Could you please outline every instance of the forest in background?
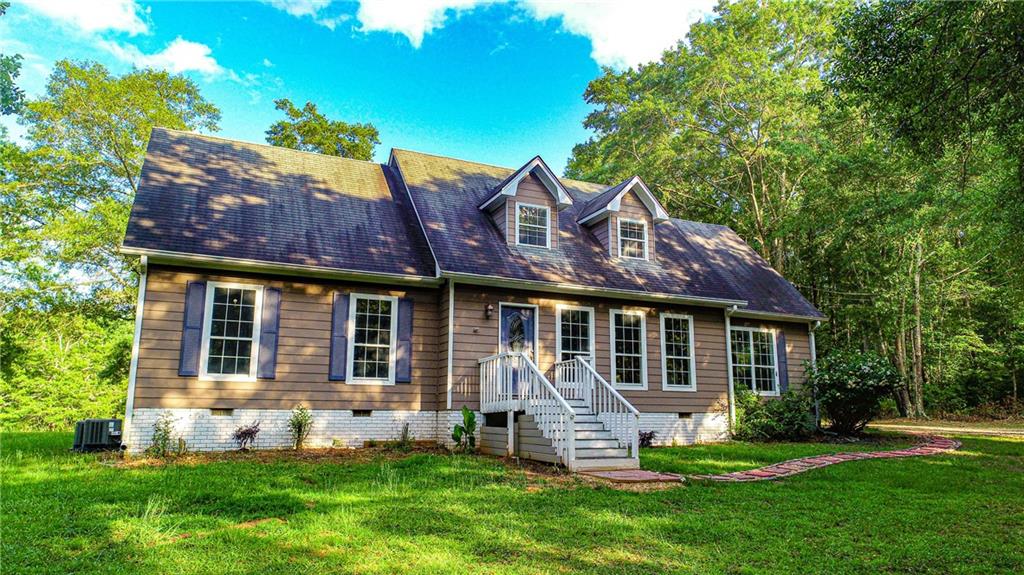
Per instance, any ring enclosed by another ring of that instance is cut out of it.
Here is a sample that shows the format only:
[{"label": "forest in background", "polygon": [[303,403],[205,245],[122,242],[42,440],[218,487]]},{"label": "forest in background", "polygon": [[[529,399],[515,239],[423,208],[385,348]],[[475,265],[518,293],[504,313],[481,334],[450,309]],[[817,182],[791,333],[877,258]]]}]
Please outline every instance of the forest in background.
[{"label": "forest in background", "polygon": [[[639,173],[675,217],[730,225],[830,317],[818,330],[819,354],[838,347],[876,350],[891,360],[905,380],[893,402],[894,409],[915,416],[996,411],[991,406],[1017,401],[1024,362],[1024,141],[1024,3],[884,1],[875,4],[743,1],[718,5],[717,19],[692,25],[687,39],[655,63],[621,72],[606,70],[583,95],[594,109],[585,122],[594,137],[574,148],[566,176],[612,184]],[[137,262],[118,253],[151,126],[216,132],[220,112],[186,76],[141,69],[117,77],[94,62],[58,62],[41,97],[28,99],[17,87],[19,56],[0,54],[0,114],[14,114],[27,131],[26,141],[14,142],[0,127],[0,428],[67,429],[77,418],[123,415],[138,276]],[[300,109],[284,98],[275,102],[285,118],[267,129],[268,143],[368,160],[379,141],[374,126],[327,119],[310,102]]]}]

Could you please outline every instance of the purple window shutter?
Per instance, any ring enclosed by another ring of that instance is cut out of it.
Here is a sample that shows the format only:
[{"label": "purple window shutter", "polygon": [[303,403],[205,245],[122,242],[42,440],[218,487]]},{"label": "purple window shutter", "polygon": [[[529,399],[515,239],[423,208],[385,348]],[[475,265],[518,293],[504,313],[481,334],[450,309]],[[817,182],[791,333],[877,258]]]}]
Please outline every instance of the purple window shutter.
[{"label": "purple window shutter", "polygon": [[779,379],[780,392],[784,393],[788,390],[789,384],[785,333],[780,330],[776,335],[776,342],[777,364]]},{"label": "purple window shutter", "polygon": [[185,305],[181,341],[179,365],[179,376],[197,376],[199,372],[199,366],[201,351],[207,285],[205,281],[195,281],[187,283],[185,295]]},{"label": "purple window shutter", "polygon": [[281,296],[281,290],[277,288],[264,288],[259,347],[259,354],[257,372],[257,377],[264,379],[274,379],[276,375],[276,358],[279,328],[279,320]]},{"label": "purple window shutter", "polygon": [[347,338],[349,310],[349,295],[335,292],[333,297],[330,348],[329,371],[329,381],[342,381],[346,379],[347,356],[348,343]]},{"label": "purple window shutter", "polygon": [[411,368],[413,318],[413,300],[409,298],[401,298],[398,302],[398,313],[396,359],[396,370],[395,379],[396,383],[410,383],[412,378]]}]

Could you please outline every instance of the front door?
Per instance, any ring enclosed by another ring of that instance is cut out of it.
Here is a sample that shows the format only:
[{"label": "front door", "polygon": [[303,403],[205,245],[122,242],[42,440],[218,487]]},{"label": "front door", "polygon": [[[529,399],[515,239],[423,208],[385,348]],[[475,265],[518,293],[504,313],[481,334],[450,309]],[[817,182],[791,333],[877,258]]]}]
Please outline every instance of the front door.
[{"label": "front door", "polygon": [[[511,352],[522,353],[536,363],[536,308],[524,306],[501,304],[500,312],[499,353]],[[510,360],[507,380],[511,386],[511,392],[514,396],[519,390],[519,382],[526,377],[526,365],[520,360]]]}]

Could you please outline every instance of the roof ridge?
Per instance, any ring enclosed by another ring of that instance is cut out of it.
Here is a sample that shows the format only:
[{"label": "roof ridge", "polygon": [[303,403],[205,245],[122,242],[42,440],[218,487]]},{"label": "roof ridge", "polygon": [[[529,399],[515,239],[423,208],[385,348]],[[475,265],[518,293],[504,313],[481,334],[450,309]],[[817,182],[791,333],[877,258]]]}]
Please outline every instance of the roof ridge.
[{"label": "roof ridge", "polygon": [[330,160],[339,160],[379,166],[386,165],[378,162],[325,154],[306,150],[302,150],[258,142],[254,142],[210,134],[206,134],[189,130],[183,130],[161,126],[154,126],[152,130],[160,130],[193,136],[207,139],[246,145],[264,148],[271,148],[277,150],[282,150],[288,153],[295,153],[311,155]]}]

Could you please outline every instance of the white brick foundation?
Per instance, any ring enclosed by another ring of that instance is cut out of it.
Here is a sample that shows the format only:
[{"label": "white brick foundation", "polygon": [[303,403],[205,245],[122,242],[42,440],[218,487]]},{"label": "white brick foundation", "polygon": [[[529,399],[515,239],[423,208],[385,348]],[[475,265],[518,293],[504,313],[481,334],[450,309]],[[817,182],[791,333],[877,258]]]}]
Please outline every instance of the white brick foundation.
[{"label": "white brick foundation", "polygon": [[723,441],[728,439],[728,416],[724,413],[694,413],[688,418],[681,418],[678,413],[641,413],[639,419],[639,431],[656,431],[654,445],[670,445],[674,444],[684,445],[703,442]]},{"label": "white brick foundation", "polygon": [[[213,451],[237,449],[231,436],[237,427],[259,421],[261,429],[255,447],[259,449],[286,448],[292,446],[287,424],[291,410],[235,409],[231,416],[212,416],[210,409],[161,409],[145,408],[134,410],[128,433],[129,453],[141,453],[150,445],[155,421],[166,410],[174,419],[175,435],[184,438],[189,451]],[[451,445],[451,432],[455,424],[463,422],[460,411],[411,411],[373,410],[369,417],[354,417],[352,410],[313,410],[314,425],[306,444],[310,447],[361,447],[369,440],[385,441],[399,438],[404,424],[408,422],[410,434],[417,440],[429,440]],[[728,436],[728,421],[725,413],[695,413],[687,420],[674,413],[641,413],[638,427],[642,431],[656,431],[655,445],[687,444],[726,440]],[[478,427],[484,418],[477,412]]]}]

